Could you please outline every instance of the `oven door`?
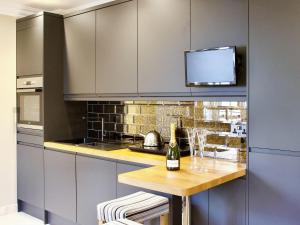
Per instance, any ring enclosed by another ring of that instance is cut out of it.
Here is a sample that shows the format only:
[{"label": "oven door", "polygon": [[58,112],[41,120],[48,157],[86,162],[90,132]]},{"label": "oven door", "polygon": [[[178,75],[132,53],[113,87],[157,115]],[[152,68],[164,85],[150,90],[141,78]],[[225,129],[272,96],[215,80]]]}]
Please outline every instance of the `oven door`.
[{"label": "oven door", "polygon": [[18,109],[17,118],[17,127],[22,128],[37,129],[42,130],[43,128],[43,94],[41,89],[18,89],[17,92],[17,105]]}]

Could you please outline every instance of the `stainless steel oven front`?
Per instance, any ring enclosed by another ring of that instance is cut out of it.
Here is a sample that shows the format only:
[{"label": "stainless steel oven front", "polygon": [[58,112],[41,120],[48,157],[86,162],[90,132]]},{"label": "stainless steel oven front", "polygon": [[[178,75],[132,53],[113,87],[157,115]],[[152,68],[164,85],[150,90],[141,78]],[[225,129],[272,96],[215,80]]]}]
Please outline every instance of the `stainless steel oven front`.
[{"label": "stainless steel oven front", "polygon": [[17,127],[22,128],[34,129],[43,130],[43,76],[35,77],[17,78],[17,105],[18,109],[17,118]]}]

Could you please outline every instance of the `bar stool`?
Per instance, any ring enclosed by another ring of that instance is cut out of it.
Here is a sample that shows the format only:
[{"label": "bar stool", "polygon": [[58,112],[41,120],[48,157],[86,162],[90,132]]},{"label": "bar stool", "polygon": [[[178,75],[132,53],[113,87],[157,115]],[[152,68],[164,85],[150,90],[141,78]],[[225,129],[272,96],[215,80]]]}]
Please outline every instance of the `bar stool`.
[{"label": "bar stool", "polygon": [[126,219],[121,219],[114,221],[110,221],[110,222],[103,224],[106,225],[142,225],[142,224]]},{"label": "bar stool", "polygon": [[101,203],[97,205],[97,214],[99,225],[113,221],[117,221],[121,219],[125,219],[139,223],[144,223],[145,221],[160,217],[160,225],[168,225],[169,211],[169,202],[168,198],[157,195],[141,191],[123,197]]}]

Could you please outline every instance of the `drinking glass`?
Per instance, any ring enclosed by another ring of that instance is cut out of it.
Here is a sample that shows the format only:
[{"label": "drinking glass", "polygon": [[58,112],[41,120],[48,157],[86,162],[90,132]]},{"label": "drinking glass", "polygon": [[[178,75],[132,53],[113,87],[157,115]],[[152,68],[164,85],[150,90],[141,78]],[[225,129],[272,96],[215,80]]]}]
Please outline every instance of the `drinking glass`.
[{"label": "drinking glass", "polygon": [[196,140],[196,129],[194,128],[188,128],[187,131],[189,146],[190,152],[190,156],[195,156],[195,152]]},{"label": "drinking glass", "polygon": [[202,128],[200,128],[196,130],[197,140],[198,138],[199,154],[200,158],[203,158],[204,156],[205,143],[206,143],[207,130]]},{"label": "drinking glass", "polygon": [[[190,169],[195,173],[202,173],[207,172],[207,168],[205,167],[203,163],[204,158],[204,149],[206,141],[207,130],[203,129],[195,128],[191,128],[193,129],[188,129],[188,135],[190,147],[191,156],[191,160]],[[197,143],[199,145],[198,150],[196,147]]]}]

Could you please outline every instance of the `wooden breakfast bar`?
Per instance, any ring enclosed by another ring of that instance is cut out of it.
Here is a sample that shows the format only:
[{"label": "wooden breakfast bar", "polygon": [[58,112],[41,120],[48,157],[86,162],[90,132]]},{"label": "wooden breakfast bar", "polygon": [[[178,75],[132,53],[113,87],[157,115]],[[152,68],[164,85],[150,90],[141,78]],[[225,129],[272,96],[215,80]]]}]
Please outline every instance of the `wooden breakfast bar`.
[{"label": "wooden breakfast bar", "polygon": [[181,158],[181,167],[180,171],[167,171],[165,166],[156,166],[131,172],[120,174],[118,177],[118,182],[138,187],[160,192],[182,197],[182,225],[190,225],[191,214],[190,207],[190,196],[233,180],[242,177],[246,175],[246,165],[244,164],[208,158],[189,157]]}]

